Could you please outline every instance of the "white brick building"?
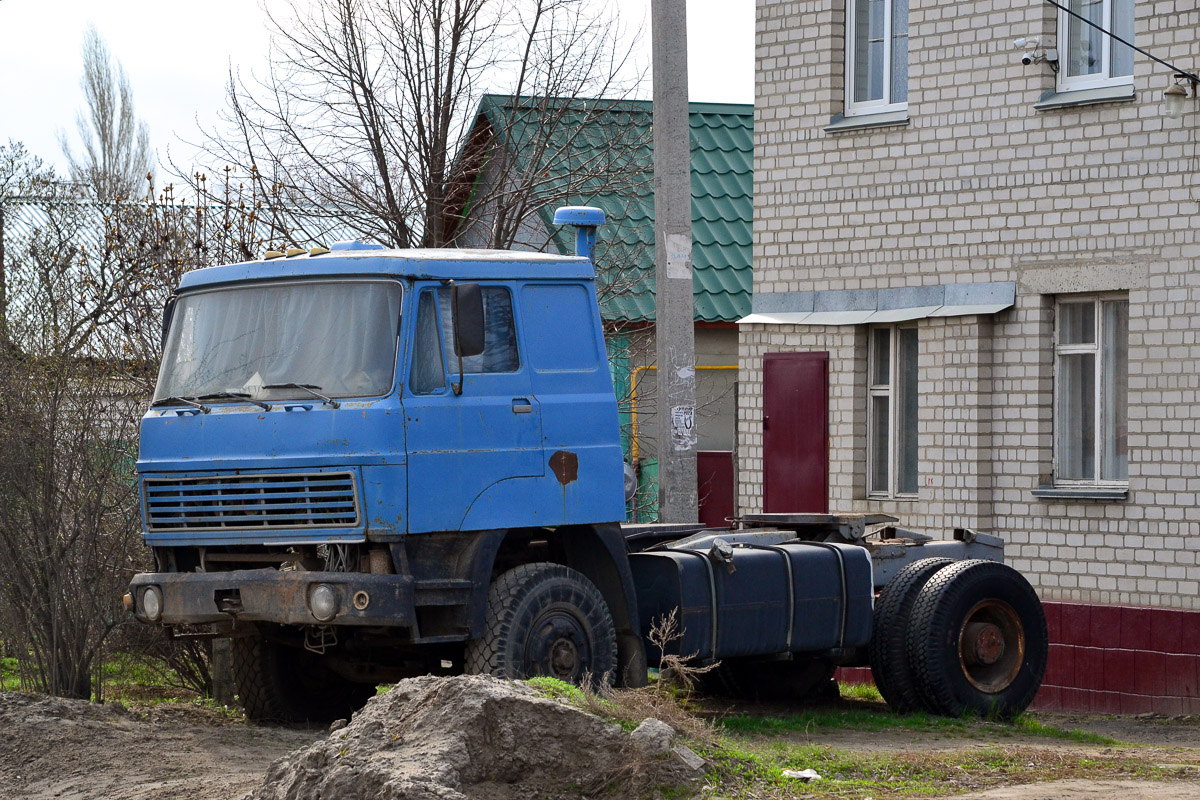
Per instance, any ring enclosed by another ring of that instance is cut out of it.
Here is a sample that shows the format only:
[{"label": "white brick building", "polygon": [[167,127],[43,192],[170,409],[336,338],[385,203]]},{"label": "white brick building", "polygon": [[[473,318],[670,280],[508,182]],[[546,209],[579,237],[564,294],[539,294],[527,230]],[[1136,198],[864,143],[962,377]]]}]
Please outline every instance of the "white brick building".
[{"label": "white brick building", "polygon": [[[773,399],[764,368],[767,353],[827,352],[828,502],[831,509],[893,513],[908,527],[939,533],[966,526],[1004,536],[1009,562],[1028,576],[1046,602],[1054,645],[1043,705],[1109,711],[1200,711],[1200,255],[1193,219],[1200,208],[1200,108],[1191,85],[1182,118],[1165,118],[1161,104],[1173,72],[1039,0],[1000,4],[991,0],[758,0],[755,126],[754,314],[740,327],[739,511],[771,510],[770,434],[787,400]],[[1192,73],[1200,66],[1200,10],[1192,0],[1062,0],[1064,4],[1158,57]],[[804,402],[799,423],[819,425]]]}]

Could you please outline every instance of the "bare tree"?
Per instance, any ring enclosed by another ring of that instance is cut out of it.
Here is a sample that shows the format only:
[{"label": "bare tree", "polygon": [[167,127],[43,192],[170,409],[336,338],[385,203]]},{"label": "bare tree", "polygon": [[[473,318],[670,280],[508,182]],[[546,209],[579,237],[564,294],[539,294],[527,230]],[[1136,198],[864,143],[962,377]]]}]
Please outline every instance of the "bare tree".
[{"label": "bare tree", "polygon": [[21,198],[39,193],[42,187],[53,179],[53,173],[37,158],[31,155],[21,143],[10,141],[7,146],[0,146],[0,351],[11,347],[6,322],[7,307],[6,252],[5,247],[11,223],[8,218],[12,208]]},{"label": "bare tree", "polygon": [[4,596],[4,639],[14,642],[24,676],[32,687],[70,696],[90,697],[92,670],[101,644],[120,619],[118,589],[135,552],[137,520],[134,484],[128,478],[136,435],[135,416],[121,412],[133,400],[129,385],[96,346],[94,336],[103,313],[87,300],[89,275],[79,267],[88,220],[71,188],[59,183],[35,161],[26,161],[24,187],[37,193],[19,198],[25,205],[36,199],[38,205],[22,236],[6,236],[4,280],[7,304],[5,319],[9,345],[0,355],[0,487],[0,583]]},{"label": "bare tree", "polygon": [[[125,619],[119,597],[148,554],[141,545],[134,467],[139,419],[152,390],[158,357],[162,303],[187,269],[237,259],[274,243],[270,197],[260,197],[227,174],[223,188],[211,193],[225,199],[214,206],[181,203],[169,185],[156,195],[151,183],[148,202],[96,202],[76,184],[56,181],[54,173],[16,144],[0,148],[0,214],[21,223],[3,229],[0,286],[3,290],[5,339],[0,350],[0,602],[0,645],[17,658],[24,687],[84,698],[101,689],[92,679]],[[174,667],[185,682],[202,691],[212,685],[205,652],[193,641],[157,644],[153,651]]]},{"label": "bare tree", "polygon": [[112,58],[106,44],[94,26],[88,26],[83,45],[83,76],[81,80],[87,110],[77,113],[76,128],[84,151],[78,156],[73,152],[64,134],[60,134],[60,144],[68,163],[71,179],[92,188],[96,198],[103,202],[134,197],[143,187],[148,174],[152,173],[154,161],[147,126],[135,118],[130,82],[121,65]]},{"label": "bare tree", "polygon": [[[290,16],[274,17],[270,71],[261,80],[249,81],[230,75],[228,129],[210,133],[207,149],[216,162],[231,163],[260,182],[260,192],[281,186],[286,199],[304,210],[296,225],[303,235],[305,221],[332,217],[361,236],[399,247],[448,245],[462,236],[464,204],[492,207],[486,244],[505,248],[514,241],[520,225],[540,206],[601,191],[632,175],[620,159],[629,146],[618,139],[627,130],[612,125],[613,140],[585,163],[567,163],[581,151],[574,137],[602,108],[585,98],[626,96],[637,83],[616,21],[583,0],[317,0],[290,6]],[[489,119],[486,137],[474,116],[487,91],[513,99]],[[485,167],[491,171],[486,185],[478,180]]]}]

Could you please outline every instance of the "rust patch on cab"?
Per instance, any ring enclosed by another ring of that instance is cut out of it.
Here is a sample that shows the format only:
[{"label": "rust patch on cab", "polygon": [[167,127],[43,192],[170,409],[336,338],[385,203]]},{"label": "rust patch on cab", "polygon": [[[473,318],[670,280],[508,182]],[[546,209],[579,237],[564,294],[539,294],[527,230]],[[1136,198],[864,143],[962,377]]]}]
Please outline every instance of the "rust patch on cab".
[{"label": "rust patch on cab", "polygon": [[556,452],[550,457],[549,465],[560,484],[564,486],[578,479],[578,457],[576,453],[569,451],[561,450]]}]

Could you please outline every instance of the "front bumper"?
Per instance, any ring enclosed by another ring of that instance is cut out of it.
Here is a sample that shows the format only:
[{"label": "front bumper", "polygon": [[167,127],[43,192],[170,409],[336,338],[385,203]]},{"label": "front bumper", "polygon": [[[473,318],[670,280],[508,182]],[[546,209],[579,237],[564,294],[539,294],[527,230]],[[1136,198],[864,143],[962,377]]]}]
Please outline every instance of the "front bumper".
[{"label": "front bumper", "polygon": [[[382,625],[415,629],[412,577],[388,574],[303,571],[280,571],[276,569],[257,569],[210,573],[143,573],[134,577],[130,586],[135,617],[144,622],[150,622],[144,613],[143,593],[154,586],[162,595],[161,617],[153,622],[166,625],[226,622],[237,620],[295,625]],[[318,584],[331,587],[338,599],[336,615],[328,621],[317,620],[310,609],[309,601],[312,591]]]}]

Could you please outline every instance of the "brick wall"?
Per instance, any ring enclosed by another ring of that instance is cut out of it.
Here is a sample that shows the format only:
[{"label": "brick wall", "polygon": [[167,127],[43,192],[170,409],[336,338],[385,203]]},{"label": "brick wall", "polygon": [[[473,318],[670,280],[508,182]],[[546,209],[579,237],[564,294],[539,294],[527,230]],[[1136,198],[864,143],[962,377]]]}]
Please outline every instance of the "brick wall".
[{"label": "brick wall", "polygon": [[[830,351],[830,508],[894,513],[908,526],[938,534],[964,524],[1004,536],[1009,562],[1028,576],[1044,599],[1068,604],[1200,610],[1200,527],[1195,506],[1200,488],[1200,247],[1192,223],[1200,197],[1200,109],[1175,121],[1161,116],[1160,103],[1171,73],[1140,55],[1135,59],[1133,99],[1039,111],[1033,106],[1056,82],[1047,65],[1022,66],[1011,40],[1030,35],[1055,45],[1055,9],[1042,3],[1010,4],[979,0],[910,0],[908,124],[832,133],[824,127],[843,109],[843,3],[758,1],[755,128],[755,293],[869,289],[990,281],[1016,282],[1016,304],[999,314],[919,321],[919,500],[902,502],[866,500],[866,337],[863,326],[743,325],[740,348],[739,501],[742,512],[762,507],[762,356],[770,351]],[[1125,291],[1129,300],[1129,497],[1119,502],[1038,499],[1031,490],[1052,480],[1053,313],[1056,294]],[[1136,3],[1135,43],[1192,71],[1200,48],[1200,9],[1184,0]],[[1200,617],[1186,616],[1185,638],[1200,641]]]}]

